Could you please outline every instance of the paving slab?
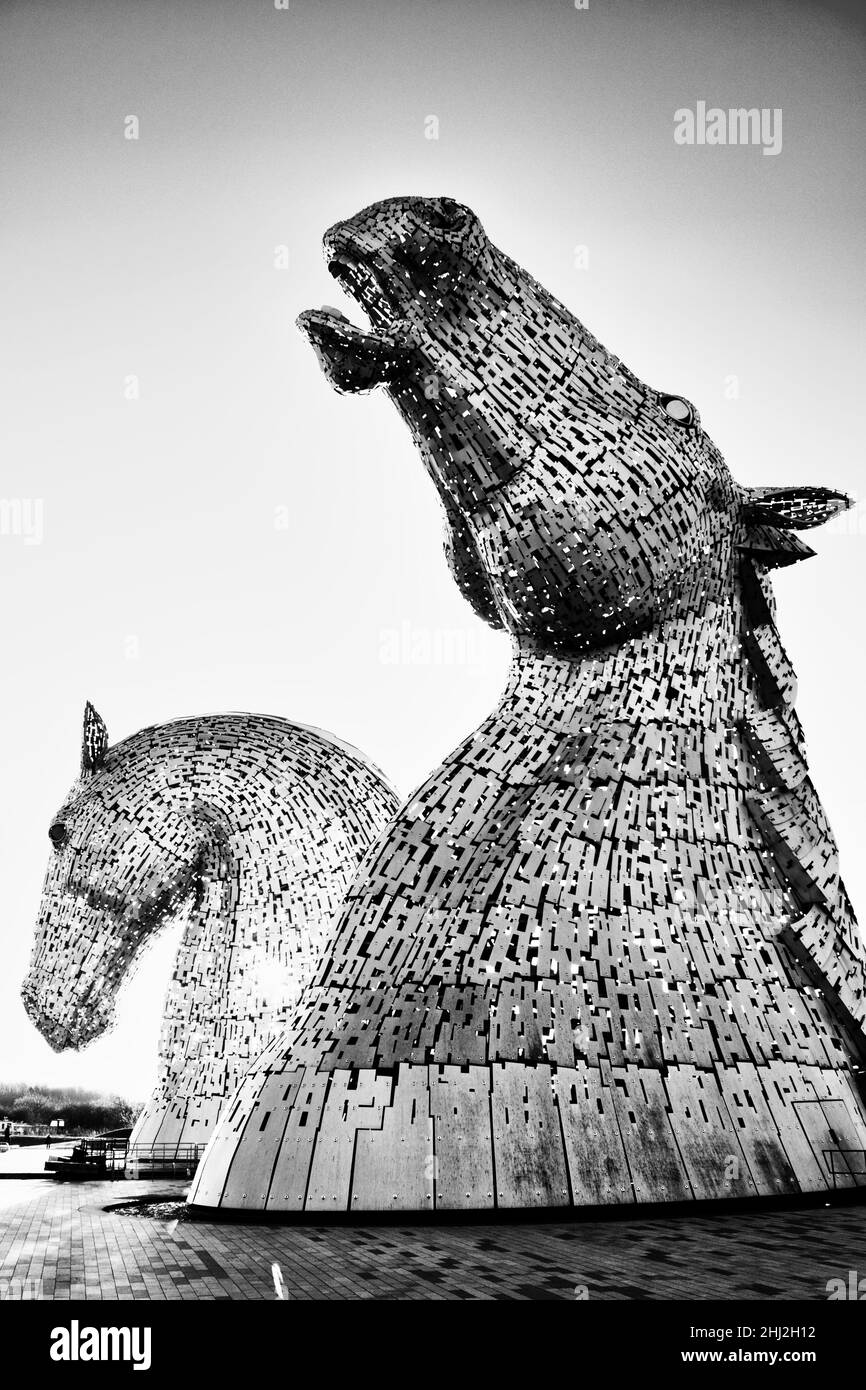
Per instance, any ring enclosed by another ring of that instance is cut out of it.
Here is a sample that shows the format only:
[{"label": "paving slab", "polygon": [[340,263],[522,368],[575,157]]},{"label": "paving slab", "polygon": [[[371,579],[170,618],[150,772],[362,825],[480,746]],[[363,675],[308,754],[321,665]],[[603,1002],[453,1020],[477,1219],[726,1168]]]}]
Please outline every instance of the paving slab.
[{"label": "paving slab", "polygon": [[280,1292],[289,1299],[610,1300],[827,1300],[828,1281],[866,1272],[866,1205],[837,1205],[791,1210],[744,1209],[627,1216],[599,1221],[585,1215],[569,1220],[466,1222],[439,1226],[407,1224],[292,1225],[174,1220],[111,1210],[112,1205],[146,1197],[181,1201],[189,1184],[180,1180],[69,1183],[47,1180],[0,1183],[0,1299],[189,1299],[274,1300]]}]

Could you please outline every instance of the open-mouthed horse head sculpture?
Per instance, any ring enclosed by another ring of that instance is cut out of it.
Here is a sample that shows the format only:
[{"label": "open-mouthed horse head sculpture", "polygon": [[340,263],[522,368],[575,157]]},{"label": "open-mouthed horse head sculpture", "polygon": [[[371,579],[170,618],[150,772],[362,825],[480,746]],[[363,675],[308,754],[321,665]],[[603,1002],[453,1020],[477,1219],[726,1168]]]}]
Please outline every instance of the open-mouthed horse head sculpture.
[{"label": "open-mouthed horse head sculpture", "polygon": [[[303,996],[294,1026],[267,1050],[229,1108],[190,1193],[192,1203],[299,1211],[557,1206],[822,1190],[861,1181],[866,1128],[863,1094],[864,949],[839,876],[835,843],[808,773],[792,672],[778,636],[769,574],[812,553],[796,535],[845,509],[849,499],[825,487],[746,488],[735,483],[691,402],[642,383],[527,273],[490,243],[474,213],[447,198],[397,198],[374,205],[325,234],[329,267],[370,316],[367,332],[332,310],[306,312],[299,320],[332,384],[349,392],[382,384],[407,422],[444,507],[450,568],[478,615],[511,635],[515,655],[501,704],[404,805],[353,884],[332,945]],[[254,1156],[261,1143],[273,1144],[266,1179]]]},{"label": "open-mouthed horse head sculpture", "polygon": [[109,748],[105,724],[89,703],[84,716],[81,774],[49,827],[51,848],[31,966],[22,993],[30,1017],[55,1049],[83,1047],[110,1027],[120,984],[129,978],[149,942],[168,922],[183,922],[183,933],[166,1000],[159,1051],[158,1084],[132,1136],[137,1144],[202,1142],[209,1138],[221,1106],[257,1054],[286,1021],[334,924],[342,899],[364,853],[398,804],[383,776],[359,752],[315,729],[266,716],[235,714],[181,720],[144,730]]}]

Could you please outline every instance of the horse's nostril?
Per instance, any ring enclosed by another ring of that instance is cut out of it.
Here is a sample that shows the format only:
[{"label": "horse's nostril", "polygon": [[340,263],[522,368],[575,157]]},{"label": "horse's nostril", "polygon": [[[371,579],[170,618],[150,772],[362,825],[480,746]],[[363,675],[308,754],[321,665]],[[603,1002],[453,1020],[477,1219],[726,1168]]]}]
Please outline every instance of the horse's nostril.
[{"label": "horse's nostril", "polygon": [[52,824],[49,829],[49,837],[53,845],[58,848],[64,844],[67,838],[67,830],[63,823],[58,821]]}]

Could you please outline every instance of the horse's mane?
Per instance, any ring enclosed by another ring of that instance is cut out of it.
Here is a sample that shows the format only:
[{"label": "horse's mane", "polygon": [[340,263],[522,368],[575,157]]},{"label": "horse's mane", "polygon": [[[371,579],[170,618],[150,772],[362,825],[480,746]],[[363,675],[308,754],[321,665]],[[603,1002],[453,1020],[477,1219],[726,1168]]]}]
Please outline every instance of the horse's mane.
[{"label": "horse's mane", "polygon": [[[739,552],[739,574],[742,598],[741,645],[752,676],[742,728],[757,774],[757,788],[746,801],[763,840],[774,859],[788,920],[782,920],[782,936],[799,960],[840,1011],[846,1024],[853,1021],[862,1037],[866,991],[864,951],[854,913],[839,874],[837,844],[809,774],[803,730],[795,710],[796,677],[776,626],[776,607],[770,577],[773,570],[813,556],[815,552],[788,529],[777,526],[760,499],[746,512]],[[797,495],[786,508],[803,525],[818,524],[826,515],[812,519],[808,497]]]},{"label": "horse's mane", "polygon": [[[759,792],[750,799],[750,807],[775,855],[783,880],[804,911],[814,902],[834,900],[839,887],[836,843],[808,774],[804,734],[794,707],[797,686],[795,674],[780,637],[776,622],[776,606],[770,578],[772,570],[812,557],[816,553],[789,529],[778,526],[778,509],[765,498],[765,490],[757,489],[746,504],[738,550],[742,602],[741,645],[751,673],[743,731],[757,767]],[[805,526],[812,520],[807,498],[796,495],[790,508]]]}]

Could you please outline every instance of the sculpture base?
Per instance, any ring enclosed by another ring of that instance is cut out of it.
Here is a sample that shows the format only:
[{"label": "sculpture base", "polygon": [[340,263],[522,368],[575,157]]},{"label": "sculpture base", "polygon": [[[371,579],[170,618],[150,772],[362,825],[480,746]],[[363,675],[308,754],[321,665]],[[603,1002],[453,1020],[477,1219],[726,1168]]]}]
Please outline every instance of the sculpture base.
[{"label": "sculpture base", "polygon": [[482,1065],[401,1065],[386,1073],[374,1069],[322,1071],[308,1068],[256,1076],[257,1097],[225,1116],[205,1154],[189,1195],[192,1207],[278,1214],[305,1213],[508,1211],[664,1203],[840,1191],[866,1184],[866,1113],[851,1076],[838,1070],[780,1062],[701,1069],[693,1066],[568,1068],[514,1061]]}]

